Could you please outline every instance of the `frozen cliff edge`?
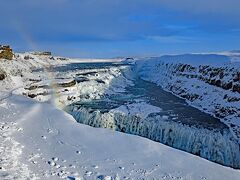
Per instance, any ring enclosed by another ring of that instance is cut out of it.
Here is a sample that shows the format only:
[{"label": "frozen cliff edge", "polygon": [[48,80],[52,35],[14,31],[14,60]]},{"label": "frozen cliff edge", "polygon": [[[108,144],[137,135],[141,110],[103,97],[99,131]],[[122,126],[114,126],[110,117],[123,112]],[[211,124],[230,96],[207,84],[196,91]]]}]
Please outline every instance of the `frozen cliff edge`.
[{"label": "frozen cliff edge", "polygon": [[[13,95],[4,99],[1,93],[0,98],[3,99],[0,103],[1,124],[0,131],[0,137],[1,155],[7,154],[7,156],[1,156],[1,160],[0,179],[33,179],[28,172],[33,173],[37,179],[110,179],[114,180],[121,179],[193,179],[199,180],[206,179],[224,179],[239,180],[240,171],[230,168],[221,166],[215,163],[209,162],[201,158],[192,155],[137,136],[133,136],[104,129],[99,129],[93,128],[77,123],[71,116],[48,103],[40,103],[24,97]],[[13,144],[9,142],[18,142],[19,144]]]},{"label": "frozen cliff edge", "polygon": [[192,126],[185,125],[178,122],[175,122],[167,119],[154,113],[157,109],[153,107],[150,113],[146,116],[141,116],[136,113],[132,113],[121,112],[119,107],[108,112],[102,112],[98,110],[94,110],[91,108],[86,108],[76,104],[68,106],[65,110],[70,114],[80,123],[89,125],[94,127],[103,128],[107,128],[118,131],[122,132],[141,136],[167,145],[178,149],[186,151],[217,163],[235,168],[240,168],[240,147],[236,140],[232,136],[227,130],[215,131],[209,130],[205,128],[199,128]]},{"label": "frozen cliff edge", "polygon": [[187,100],[190,105],[221,119],[221,121],[228,125],[236,139],[240,140],[240,64],[237,60],[240,56],[211,54],[187,54],[183,55],[163,56],[156,58],[151,58],[146,60],[136,61],[136,70],[140,78],[155,83],[164,89],[173,93],[174,94]]}]

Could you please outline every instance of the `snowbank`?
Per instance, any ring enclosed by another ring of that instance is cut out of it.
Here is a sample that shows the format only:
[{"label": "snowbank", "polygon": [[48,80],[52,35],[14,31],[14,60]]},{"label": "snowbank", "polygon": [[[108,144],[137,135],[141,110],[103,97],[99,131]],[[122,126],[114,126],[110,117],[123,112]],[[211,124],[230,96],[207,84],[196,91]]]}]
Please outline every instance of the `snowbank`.
[{"label": "snowbank", "polygon": [[[114,179],[153,179],[169,179],[173,178],[188,179],[239,179],[240,172],[208,161],[195,156],[140,137],[120,133],[104,129],[95,129],[78,123],[69,115],[60,110],[56,109],[52,104],[44,103],[39,103],[24,97],[14,95],[0,102],[0,110],[2,127],[12,132],[5,137],[1,127],[0,134],[2,139],[1,146],[9,156],[4,157],[4,161],[0,162],[2,168],[0,171],[1,178],[11,179],[13,176],[18,179],[22,177],[24,179],[36,177],[43,179],[75,178],[86,179],[102,179],[106,177]],[[25,165],[20,172],[16,169],[9,170],[16,164]],[[20,143],[18,147],[13,146],[6,141],[8,140]],[[10,153],[15,150],[20,153]],[[18,130],[13,131],[13,127]]]}]

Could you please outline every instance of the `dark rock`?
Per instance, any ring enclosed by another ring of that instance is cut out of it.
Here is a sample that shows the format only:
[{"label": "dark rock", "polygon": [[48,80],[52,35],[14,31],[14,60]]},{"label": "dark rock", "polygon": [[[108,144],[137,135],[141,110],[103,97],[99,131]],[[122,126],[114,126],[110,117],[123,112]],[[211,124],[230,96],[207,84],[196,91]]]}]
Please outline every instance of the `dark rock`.
[{"label": "dark rock", "polygon": [[23,57],[25,58],[23,59],[27,60],[34,59],[34,58],[28,55],[27,55]]},{"label": "dark rock", "polygon": [[8,46],[2,45],[0,45],[0,59],[3,59],[12,60],[14,55],[11,48],[9,47],[11,46],[6,45]]},{"label": "dark rock", "polygon": [[6,75],[4,74],[0,74],[0,80],[4,80],[6,77]]},{"label": "dark rock", "polygon": [[236,82],[240,82],[240,72],[236,72],[238,73],[234,76],[233,81]]},{"label": "dark rock", "polygon": [[224,99],[227,99],[228,95],[226,93],[224,96]]},{"label": "dark rock", "polygon": [[185,72],[184,71],[187,66],[186,64],[182,66],[181,65],[180,70],[181,72]]},{"label": "dark rock", "polygon": [[81,75],[82,76],[92,75],[95,75],[99,72],[94,71],[93,72],[79,73],[75,75],[79,76]]},{"label": "dark rock", "polygon": [[84,77],[76,77],[75,79],[77,82],[78,83],[90,81],[88,78]]},{"label": "dark rock", "polygon": [[38,95],[34,94],[28,94],[28,97],[33,98],[34,98]]},{"label": "dark rock", "polygon": [[229,102],[236,102],[240,101],[240,98],[234,97],[228,97],[227,100]]},{"label": "dark rock", "polygon": [[33,85],[29,87],[25,87],[24,89],[29,90],[34,90],[39,88],[46,89],[50,89],[50,86],[46,85]]},{"label": "dark rock", "polygon": [[57,60],[65,61],[66,60],[70,60],[67,58],[61,57],[57,57]]},{"label": "dark rock", "polygon": [[224,75],[223,71],[221,71],[219,75],[220,79],[223,79]]},{"label": "dark rock", "polygon": [[76,80],[73,80],[69,82],[60,83],[56,85],[59,87],[71,87],[75,85],[76,85],[77,81],[76,83]]},{"label": "dark rock", "polygon": [[240,84],[237,84],[233,85],[233,92],[237,92],[240,93]]},{"label": "dark rock", "polygon": [[96,79],[96,82],[104,84],[106,83],[104,81],[100,79]]},{"label": "dark rock", "polygon": [[216,84],[217,87],[221,87],[221,80],[216,80],[215,84]]},{"label": "dark rock", "polygon": [[232,89],[232,87],[233,83],[231,82],[223,84],[222,83],[222,88],[227,90]]},{"label": "dark rock", "polygon": [[28,93],[27,96],[31,98],[34,98],[40,95],[45,96],[50,94],[48,92],[44,92],[42,93],[38,93],[34,94]]}]

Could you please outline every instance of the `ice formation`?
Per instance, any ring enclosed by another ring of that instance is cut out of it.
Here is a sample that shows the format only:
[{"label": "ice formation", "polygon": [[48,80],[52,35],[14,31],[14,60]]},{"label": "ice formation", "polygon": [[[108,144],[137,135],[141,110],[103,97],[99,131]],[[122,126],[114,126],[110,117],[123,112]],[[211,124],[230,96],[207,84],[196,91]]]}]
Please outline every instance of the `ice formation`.
[{"label": "ice formation", "polygon": [[150,139],[170,146],[179,149],[183,150],[202,157],[217,163],[235,168],[240,168],[240,148],[238,143],[234,139],[228,129],[224,129],[220,131],[214,131],[202,128],[191,127],[178,122],[170,121],[165,118],[161,116],[155,116],[151,117],[151,113],[147,118],[141,118],[140,116],[132,115],[127,115],[123,113],[111,111],[103,113],[98,110],[94,110],[87,108],[70,105],[65,110],[69,113],[80,123],[86,124],[94,127],[109,128],[114,130],[136,135],[142,136]]}]

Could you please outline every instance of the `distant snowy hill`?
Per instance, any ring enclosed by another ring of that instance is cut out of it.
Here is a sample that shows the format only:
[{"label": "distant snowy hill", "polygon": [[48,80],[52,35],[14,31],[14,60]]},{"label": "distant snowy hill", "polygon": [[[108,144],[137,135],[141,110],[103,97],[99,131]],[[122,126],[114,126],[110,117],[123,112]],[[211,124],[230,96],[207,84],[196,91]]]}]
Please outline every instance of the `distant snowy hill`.
[{"label": "distant snowy hill", "polygon": [[231,61],[231,57],[223,55],[215,54],[184,54],[182,55],[165,55],[158,58],[160,60],[171,63],[182,63],[196,65],[217,65],[227,63]]}]

